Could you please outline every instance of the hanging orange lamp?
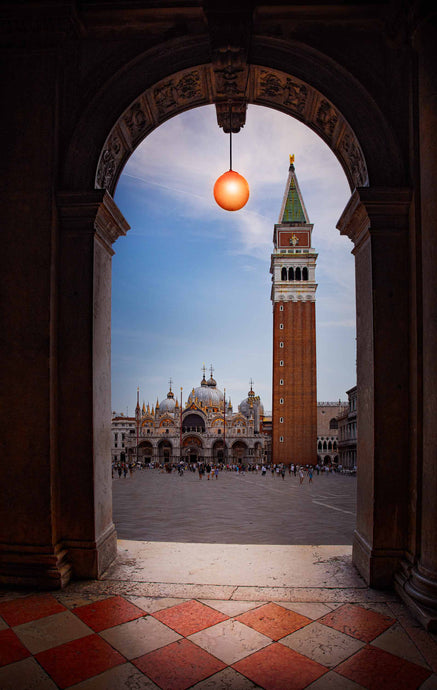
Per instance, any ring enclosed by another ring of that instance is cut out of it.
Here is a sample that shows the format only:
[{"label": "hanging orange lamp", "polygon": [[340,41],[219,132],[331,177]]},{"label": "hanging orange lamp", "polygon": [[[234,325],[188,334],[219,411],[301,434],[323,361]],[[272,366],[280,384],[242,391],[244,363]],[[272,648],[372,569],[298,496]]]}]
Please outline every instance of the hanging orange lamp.
[{"label": "hanging orange lamp", "polygon": [[230,108],[230,169],[216,180],[213,191],[215,200],[218,205],[225,210],[232,211],[240,210],[247,202],[249,198],[249,186],[247,180],[237,172],[232,169],[232,111]]}]

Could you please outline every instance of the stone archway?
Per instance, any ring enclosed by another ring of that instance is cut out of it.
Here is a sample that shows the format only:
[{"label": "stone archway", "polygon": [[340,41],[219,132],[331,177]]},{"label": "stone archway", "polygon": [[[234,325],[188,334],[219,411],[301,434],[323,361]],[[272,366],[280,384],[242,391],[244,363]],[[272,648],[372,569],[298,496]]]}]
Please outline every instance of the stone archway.
[{"label": "stone archway", "polygon": [[226,463],[227,453],[224,441],[222,440],[218,440],[213,444],[212,451],[212,461],[215,463]]},{"label": "stone archway", "polygon": [[235,463],[243,463],[247,462],[248,448],[247,444],[243,441],[238,440],[233,443],[230,450],[231,461]]},{"label": "stone archway", "polygon": [[169,440],[165,439],[158,442],[158,452],[159,462],[162,463],[167,464],[172,462],[174,458],[173,457],[173,446]]},{"label": "stone archway", "polygon": [[[358,356],[358,378],[362,391],[365,386],[372,402],[370,407],[362,406],[361,426],[367,438],[371,438],[375,419],[372,412],[389,401],[393,407],[399,385],[392,380],[380,384],[373,374],[375,346],[370,342],[372,364],[370,368],[368,334],[383,332],[388,326],[375,329],[375,322],[382,313],[375,312],[372,305],[376,291],[384,293],[388,279],[397,296],[395,307],[383,315],[396,328],[407,319],[406,285],[398,277],[407,273],[408,254],[406,248],[410,194],[406,188],[368,187],[374,179],[388,182],[383,175],[391,175],[391,183],[402,179],[402,163],[384,119],[369,97],[352,81],[339,74],[338,104],[312,84],[320,82],[316,68],[327,70],[322,56],[301,55],[301,74],[297,76],[276,66],[247,65],[247,101],[278,109],[304,122],[323,138],[340,161],[354,192],[339,222],[340,232],[349,236],[355,244],[357,303],[364,306],[357,324]],[[108,133],[100,149],[94,149],[91,159],[87,146],[86,171],[82,167],[80,180],[89,180],[95,189],[85,194],[71,192],[60,196],[60,213],[66,232],[67,245],[66,258],[79,249],[75,229],[81,214],[97,227],[99,239],[104,238],[109,251],[111,243],[128,228],[109,194],[114,189],[123,166],[130,154],[146,135],[162,122],[186,109],[214,102],[219,111],[221,101],[214,63],[205,62],[174,72],[156,81],[134,98],[109,127],[103,105],[107,94],[97,103],[93,103],[87,116],[92,112],[105,120]],[[365,578],[374,584],[385,584],[391,578],[398,561],[393,543],[403,541],[405,516],[391,510],[384,525],[382,541],[388,546],[368,549],[367,544],[373,539],[376,511],[369,519],[367,478],[363,484],[362,502],[358,501],[358,526],[353,558]],[[66,178],[72,188],[80,182],[76,175],[85,139],[82,122],[73,136],[66,168]],[[407,432],[406,409],[395,411],[403,421],[402,432],[397,434],[396,452],[394,456],[382,448],[385,468],[391,467],[396,456],[398,469],[400,456],[406,464]],[[408,334],[400,332],[397,342],[397,353],[384,353],[391,366],[397,357],[403,386],[407,386],[407,370],[401,366],[408,349]],[[398,259],[390,273],[384,264],[379,274],[375,256],[385,255],[395,239]],[[341,106],[348,110],[347,94],[359,98],[366,117],[346,119]],[[365,471],[373,482],[375,457],[373,448],[366,447],[365,453],[372,459]],[[110,258],[98,269],[110,273]],[[377,425],[383,428],[385,415],[377,415]],[[383,170],[380,163],[382,149],[385,157]],[[94,159],[94,171],[89,165]],[[73,237],[74,249],[69,240]]]},{"label": "stone archway", "polygon": [[138,460],[142,463],[152,462],[154,457],[154,449],[152,443],[148,441],[141,441],[138,446]]},{"label": "stone archway", "polygon": [[[165,78],[145,91],[123,112],[107,137],[99,158],[95,179],[95,188],[106,189],[112,195],[122,170],[130,155],[146,136],[164,121],[190,108],[217,102],[217,94],[214,88],[214,68],[211,64],[198,66],[193,69],[184,70]],[[247,68],[246,89],[251,95],[248,102],[278,109],[296,118],[311,128],[327,143],[343,167],[351,188],[368,186],[369,178],[365,159],[359,142],[354,132],[338,108],[316,89],[300,79],[281,71],[251,64]]]},{"label": "stone archway", "polygon": [[[135,105],[148,90],[160,89],[146,105],[161,111],[152,115],[154,126],[183,109],[213,101],[222,120],[226,98],[225,75],[241,102],[263,97],[263,104],[298,116],[304,88],[310,87],[304,105],[305,120],[320,127],[335,148],[343,120],[353,132],[365,162],[369,185],[356,188],[338,226],[354,241],[358,314],[358,402],[360,419],[357,532],[353,558],[368,582],[378,586],[392,584],[396,568],[399,591],[420,606],[437,609],[437,551],[435,533],[437,476],[435,471],[436,323],[435,223],[437,215],[435,189],[435,26],[419,4],[412,15],[398,3],[383,3],[376,18],[365,5],[310,5],[242,3],[257,8],[240,33],[231,18],[211,12],[214,3],[169,3],[158,18],[150,7],[124,11],[125,23],[109,3],[64,3],[56,15],[42,3],[30,14],[30,2],[14,10],[10,2],[4,71],[9,106],[3,109],[7,168],[8,205],[3,230],[5,257],[2,285],[8,288],[2,307],[12,327],[5,331],[2,361],[8,362],[5,389],[9,391],[10,423],[5,433],[6,449],[15,460],[5,465],[3,478],[9,500],[1,515],[2,581],[43,586],[66,583],[72,569],[77,577],[97,577],[116,554],[116,542],[111,513],[109,457],[110,381],[110,277],[112,242],[129,228],[110,196],[124,159],[141,134],[143,111]],[[242,69],[236,75],[220,69],[217,52],[231,45]],[[185,75],[197,71],[207,79],[197,104],[188,94],[194,89]],[[33,425],[23,429],[22,411],[31,407],[36,412]],[[133,133],[116,124],[130,111]],[[22,126],[34,112],[33,128]],[[415,188],[412,207],[408,184]],[[123,147],[109,137],[116,132]],[[352,189],[358,179],[349,174]],[[27,382],[24,402],[22,380]]]},{"label": "stone archway", "polygon": [[182,443],[182,454],[185,459],[190,463],[197,463],[203,459],[203,446],[202,439],[196,435],[191,434],[183,437]]}]

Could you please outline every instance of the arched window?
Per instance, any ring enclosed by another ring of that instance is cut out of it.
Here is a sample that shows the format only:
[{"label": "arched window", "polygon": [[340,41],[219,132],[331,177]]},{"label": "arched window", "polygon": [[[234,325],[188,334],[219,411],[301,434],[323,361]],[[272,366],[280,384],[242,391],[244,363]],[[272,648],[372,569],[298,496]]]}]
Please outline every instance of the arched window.
[{"label": "arched window", "polygon": [[284,311],[284,307],[281,303],[280,307],[280,311]]},{"label": "arched window", "polygon": [[292,281],[294,280],[294,271],[293,267],[289,267],[288,272],[288,278],[291,282]]},{"label": "arched window", "polygon": [[318,443],[318,449],[319,451],[322,450],[322,443],[320,440]]},{"label": "arched window", "polygon": [[336,418],[332,418],[330,421],[329,429],[338,429],[338,421]]},{"label": "arched window", "polygon": [[301,279],[301,271],[300,267],[297,267],[295,271],[295,280],[300,281]]},{"label": "arched window", "polygon": [[332,444],[330,440],[328,443],[328,450],[332,450]]},{"label": "arched window", "polygon": [[323,446],[323,450],[327,451],[325,450],[327,450],[327,445],[326,441],[324,441]]},{"label": "arched window", "polygon": [[281,270],[281,279],[282,281],[286,281],[287,279],[287,270],[284,266]]},{"label": "arched window", "polygon": [[333,450],[337,451],[335,450],[337,450],[337,443],[335,440],[333,443]]},{"label": "arched window", "polygon": [[303,267],[302,272],[302,280],[307,281],[308,279],[308,269],[307,267]]}]

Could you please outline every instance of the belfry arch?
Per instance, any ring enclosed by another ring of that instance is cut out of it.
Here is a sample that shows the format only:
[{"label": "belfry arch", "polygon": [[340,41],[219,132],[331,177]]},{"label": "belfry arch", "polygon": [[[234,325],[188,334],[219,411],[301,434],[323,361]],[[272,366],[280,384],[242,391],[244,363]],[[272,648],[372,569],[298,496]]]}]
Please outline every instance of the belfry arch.
[{"label": "belfry arch", "polygon": [[[351,187],[351,198],[337,225],[353,242],[356,266],[358,414],[358,517],[353,560],[371,586],[395,585],[422,620],[437,620],[437,482],[434,459],[437,374],[434,355],[437,337],[434,315],[437,291],[434,258],[437,209],[434,188],[436,151],[435,132],[435,25],[418,5],[416,17],[390,17],[390,2],[374,20],[368,8],[325,5],[326,17],[315,7],[281,5],[278,17],[266,4],[241,2],[242,13],[256,9],[240,33],[228,2],[228,16],[218,11],[219,3],[206,2],[166,7],[158,18],[146,6],[138,19],[127,11],[125,24],[103,3],[95,2],[90,12],[86,3],[62,6],[55,18],[46,4],[28,23],[11,5],[8,40],[20,47],[20,59],[6,50],[3,76],[11,104],[2,114],[12,153],[7,152],[9,201],[3,243],[10,253],[3,276],[5,313],[12,321],[0,359],[10,364],[4,387],[10,390],[11,423],[5,448],[15,454],[2,476],[12,502],[0,515],[2,552],[1,581],[59,587],[71,577],[98,577],[116,555],[116,534],[112,523],[110,466],[110,297],[112,244],[129,227],[112,198],[122,167],[139,142],[159,124],[187,109],[213,103],[224,129],[228,110],[223,46],[232,45],[239,66],[231,78],[237,117],[243,124],[246,102],[276,108],[304,122],[326,141],[342,165]],[[22,379],[27,380],[27,404],[39,414],[33,428],[22,430]],[[31,111],[38,112],[33,131],[21,128]],[[34,51],[33,39],[50,36],[43,50]],[[32,287],[32,294],[18,281],[22,274]],[[379,49],[370,55],[367,41]],[[26,462],[32,447],[32,465]]]}]

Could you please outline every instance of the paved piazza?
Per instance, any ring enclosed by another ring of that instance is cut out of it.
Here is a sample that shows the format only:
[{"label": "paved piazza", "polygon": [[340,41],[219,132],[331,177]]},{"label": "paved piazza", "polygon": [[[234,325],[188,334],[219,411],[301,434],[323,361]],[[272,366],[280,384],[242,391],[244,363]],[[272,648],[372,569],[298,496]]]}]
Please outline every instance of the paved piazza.
[{"label": "paved piazza", "polygon": [[225,471],[220,472],[218,480],[199,479],[197,473],[187,472],[181,477],[174,470],[171,475],[156,469],[136,470],[132,477],[113,477],[113,515],[119,539],[167,542],[195,542],[199,543],[300,545],[309,544],[351,544],[355,526],[356,504],[356,478],[339,474],[315,475],[310,485],[306,476],[303,484],[299,485],[299,478],[287,474],[284,480],[269,473],[264,477],[251,472],[243,475]]}]

